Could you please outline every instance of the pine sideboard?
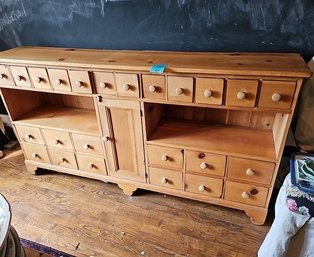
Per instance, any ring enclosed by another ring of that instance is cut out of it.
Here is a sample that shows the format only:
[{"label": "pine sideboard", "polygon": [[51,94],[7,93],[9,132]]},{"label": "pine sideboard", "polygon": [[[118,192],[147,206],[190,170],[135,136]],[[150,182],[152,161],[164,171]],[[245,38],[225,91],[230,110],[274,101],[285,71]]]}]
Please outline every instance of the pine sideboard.
[{"label": "pine sideboard", "polygon": [[[125,194],[131,195],[136,189],[140,188],[242,210],[250,217],[252,223],[264,224],[288,130],[290,125],[303,79],[312,74],[299,54],[176,52],[148,51],[123,51],[34,47],[17,47],[0,53],[0,84],[2,97],[25,156],[25,163],[28,170],[36,174],[38,168],[42,168],[118,184]],[[165,71],[150,72],[155,64],[167,64]]]}]

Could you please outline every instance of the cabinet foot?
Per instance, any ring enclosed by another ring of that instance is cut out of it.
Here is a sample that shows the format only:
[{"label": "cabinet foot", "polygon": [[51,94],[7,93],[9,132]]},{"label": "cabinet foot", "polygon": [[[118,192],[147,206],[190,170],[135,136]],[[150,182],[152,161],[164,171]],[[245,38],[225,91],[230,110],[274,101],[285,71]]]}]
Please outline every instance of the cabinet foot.
[{"label": "cabinet foot", "polygon": [[130,196],[137,190],[137,187],[135,185],[127,184],[122,184],[118,183],[119,188],[122,189],[124,194]]},{"label": "cabinet foot", "polygon": [[27,171],[34,175],[37,175],[37,166],[27,163],[25,163],[25,164]]},{"label": "cabinet foot", "polygon": [[252,223],[256,225],[263,225],[265,222],[267,215],[268,210],[266,209],[262,209],[258,210],[246,210],[245,212],[248,217],[250,217],[251,224]]}]

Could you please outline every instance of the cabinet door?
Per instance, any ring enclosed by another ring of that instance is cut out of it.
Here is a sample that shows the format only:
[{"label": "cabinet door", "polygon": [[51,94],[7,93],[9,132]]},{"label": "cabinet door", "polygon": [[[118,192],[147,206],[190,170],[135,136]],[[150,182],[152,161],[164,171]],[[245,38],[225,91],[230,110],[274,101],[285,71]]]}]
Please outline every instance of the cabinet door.
[{"label": "cabinet door", "polygon": [[141,119],[140,106],[139,102],[104,99],[99,105],[99,112],[104,138],[106,152],[108,160],[108,165],[109,175],[141,182],[145,182],[145,176],[144,155],[143,144],[142,123]]}]

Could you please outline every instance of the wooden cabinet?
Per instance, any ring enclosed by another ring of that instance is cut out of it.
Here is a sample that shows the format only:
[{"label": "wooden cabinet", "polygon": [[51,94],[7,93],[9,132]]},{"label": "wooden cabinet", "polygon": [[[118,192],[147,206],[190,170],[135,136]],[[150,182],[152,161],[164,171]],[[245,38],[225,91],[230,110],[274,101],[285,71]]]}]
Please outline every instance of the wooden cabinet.
[{"label": "wooden cabinet", "polygon": [[[248,215],[254,224],[264,224],[284,145],[303,79],[312,75],[300,56],[296,54],[220,53],[200,53],[111,51],[29,47],[0,52],[0,84],[1,94],[24,152],[26,166],[31,171],[42,168],[118,184],[126,194],[131,195],[136,188],[141,188],[242,210]],[[168,66],[162,74],[149,72],[153,63],[164,63]]]}]

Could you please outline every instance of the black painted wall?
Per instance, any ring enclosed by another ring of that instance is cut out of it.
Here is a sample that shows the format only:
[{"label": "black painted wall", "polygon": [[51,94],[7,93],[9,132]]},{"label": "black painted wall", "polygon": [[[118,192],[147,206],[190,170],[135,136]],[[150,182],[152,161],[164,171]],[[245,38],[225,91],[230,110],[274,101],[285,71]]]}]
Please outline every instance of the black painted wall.
[{"label": "black painted wall", "polygon": [[22,45],[75,47],[86,48],[131,49],[197,51],[243,51],[266,52],[298,52],[308,61],[314,54],[314,0],[164,0],[4,0],[0,0],[0,51]]}]

